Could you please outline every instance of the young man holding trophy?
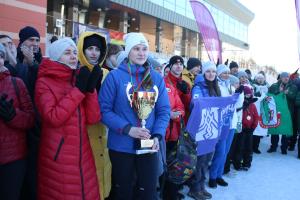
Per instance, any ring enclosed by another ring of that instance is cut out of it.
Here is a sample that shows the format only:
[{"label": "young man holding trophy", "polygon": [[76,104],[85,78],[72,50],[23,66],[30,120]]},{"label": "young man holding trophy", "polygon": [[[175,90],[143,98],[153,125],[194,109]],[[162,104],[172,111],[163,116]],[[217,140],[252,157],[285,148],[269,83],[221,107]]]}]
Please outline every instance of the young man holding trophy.
[{"label": "young man holding trophy", "polygon": [[116,70],[111,71],[105,80],[100,90],[99,99],[102,111],[103,119],[103,123],[107,125],[109,129],[108,138],[108,145],[110,158],[112,165],[112,199],[140,199],[140,198],[152,200],[157,198],[156,186],[158,177],[158,167],[159,163],[157,153],[159,150],[159,141],[165,134],[170,118],[170,106],[167,93],[164,82],[161,76],[151,68],[147,62],[149,45],[145,37],[140,33],[130,33],[125,36],[125,53],[127,57]]}]

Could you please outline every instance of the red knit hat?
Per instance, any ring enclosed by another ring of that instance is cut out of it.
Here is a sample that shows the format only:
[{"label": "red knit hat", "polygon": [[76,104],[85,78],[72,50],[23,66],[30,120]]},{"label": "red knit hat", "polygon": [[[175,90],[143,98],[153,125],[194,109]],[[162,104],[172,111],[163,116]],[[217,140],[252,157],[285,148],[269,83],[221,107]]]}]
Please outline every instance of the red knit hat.
[{"label": "red knit hat", "polygon": [[244,94],[246,95],[250,95],[248,94],[253,95],[253,92],[251,88],[247,86],[244,86]]}]

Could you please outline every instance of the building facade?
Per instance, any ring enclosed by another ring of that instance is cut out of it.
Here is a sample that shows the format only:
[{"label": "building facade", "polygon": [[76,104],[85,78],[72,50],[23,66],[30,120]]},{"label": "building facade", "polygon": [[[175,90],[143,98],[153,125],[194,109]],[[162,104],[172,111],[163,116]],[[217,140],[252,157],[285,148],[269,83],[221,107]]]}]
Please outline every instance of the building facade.
[{"label": "building facade", "polygon": [[45,46],[46,26],[47,4],[47,0],[0,0],[0,34],[9,35],[14,41],[17,46],[19,42],[19,30],[28,25],[35,27],[39,31],[41,38],[41,47],[44,52]]},{"label": "building facade", "polygon": [[[107,34],[111,43],[118,43],[122,44],[122,37],[125,33],[132,32],[143,32],[149,41],[150,50],[166,57],[175,54],[190,57],[197,57],[205,59],[207,55],[197,26],[195,20],[192,9],[188,0],[78,0],[0,0],[0,9],[9,11],[0,14],[0,31],[12,35],[14,39],[18,38],[17,32],[24,25],[29,25],[36,26],[41,33],[43,43],[48,43],[52,35],[73,37],[80,32],[75,30],[78,25],[89,27],[82,30],[96,30]],[[245,57],[249,48],[248,39],[248,27],[254,17],[253,13],[236,0],[227,0],[223,1],[215,0],[199,0],[209,9],[216,23],[222,44],[222,50],[224,61],[226,58],[239,61],[240,57]],[[9,15],[16,12],[17,16]]]}]

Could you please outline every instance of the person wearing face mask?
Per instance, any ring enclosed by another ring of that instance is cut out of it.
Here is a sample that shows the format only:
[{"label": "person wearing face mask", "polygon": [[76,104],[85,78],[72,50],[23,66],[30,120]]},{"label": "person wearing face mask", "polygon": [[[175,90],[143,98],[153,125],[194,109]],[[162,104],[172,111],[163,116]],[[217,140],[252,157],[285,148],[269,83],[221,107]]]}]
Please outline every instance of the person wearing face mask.
[{"label": "person wearing face mask", "polygon": [[[191,107],[193,107],[193,99],[196,99],[200,97],[221,97],[221,92],[217,81],[216,66],[213,62],[209,61],[202,64],[202,74],[200,74],[196,77],[195,84],[192,90],[192,96]],[[197,200],[207,199],[211,199],[212,195],[206,191],[205,186],[205,174],[207,173],[208,169],[209,162],[212,160],[213,152],[211,152],[203,155],[197,156],[197,162],[195,176],[191,180],[191,186],[188,195],[189,196]]]},{"label": "person wearing face mask", "polygon": [[[152,150],[159,151],[159,141],[164,137],[170,118],[170,106],[168,96],[163,78],[151,68],[147,61],[149,50],[149,46],[148,42],[142,33],[131,32],[124,36],[125,44],[125,52],[126,58],[117,69],[111,71],[105,79],[100,91],[99,100],[101,106],[102,118],[102,122],[109,127],[108,136],[108,142],[109,154],[112,165],[112,189],[110,197],[115,200],[124,199],[139,199],[152,200],[157,198],[157,192],[156,188],[158,180],[158,168],[159,166],[158,153],[153,153],[137,154],[138,147],[135,144],[141,140],[153,139]],[[158,91],[156,102],[146,121],[145,129],[142,126],[141,120],[138,118],[137,111],[131,106],[130,97],[134,92],[154,92]]]},{"label": "person wearing face mask", "polygon": [[0,131],[0,142],[1,140],[0,149],[0,193],[1,199],[14,200],[20,199],[22,185],[25,175],[26,163],[26,159],[28,151],[26,140],[26,132],[34,125],[34,112],[32,103],[25,85],[20,78],[12,77],[8,69],[4,66],[6,51],[4,46],[0,43]]},{"label": "person wearing face mask", "polygon": [[[94,32],[85,32],[80,35],[77,46],[78,48],[78,58],[81,66],[86,66],[92,71],[94,71],[94,74],[99,76],[99,81],[98,79],[96,89],[99,94],[101,85],[109,71],[102,67],[106,57],[107,48],[106,41],[105,37],[98,33]],[[90,143],[92,148],[95,161],[96,167],[101,199],[108,197],[110,191],[111,185],[111,164],[109,160],[107,145],[106,127],[100,122],[96,124],[88,127],[88,132]]]},{"label": "person wearing face mask", "polygon": [[101,118],[99,105],[97,99],[96,85],[99,78],[99,74],[95,74],[95,70],[90,71],[86,66],[81,67],[77,72],[77,66],[78,62],[76,45],[72,39],[67,37],[54,42],[50,45],[49,52],[50,59],[44,59],[40,65],[36,84],[35,97],[36,105],[41,117],[42,125],[39,157],[38,164],[38,199],[68,199],[80,198],[88,200],[99,200],[100,198],[94,159],[88,137],[87,130],[87,125],[98,123]]}]

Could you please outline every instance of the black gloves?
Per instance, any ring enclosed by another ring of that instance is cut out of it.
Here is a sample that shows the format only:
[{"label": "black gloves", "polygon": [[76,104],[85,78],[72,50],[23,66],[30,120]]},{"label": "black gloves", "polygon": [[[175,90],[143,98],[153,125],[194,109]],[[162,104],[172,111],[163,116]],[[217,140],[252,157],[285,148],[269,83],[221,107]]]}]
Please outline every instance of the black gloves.
[{"label": "black gloves", "polygon": [[260,92],[256,92],[255,91],[254,96],[259,97],[261,97],[261,93]]},{"label": "black gloves", "polygon": [[176,86],[177,88],[178,89],[185,94],[188,94],[189,92],[189,88],[188,84],[184,81],[178,81]]},{"label": "black gloves", "polygon": [[5,122],[9,122],[10,121],[16,116],[16,112],[14,107],[13,106],[13,99],[12,99],[8,101],[6,100],[7,96],[6,94],[4,95],[2,95],[0,101],[0,118],[4,120]]},{"label": "black gloves", "polygon": [[91,73],[87,67],[85,66],[83,67],[81,67],[77,76],[76,80],[75,85],[82,93],[86,93],[87,91],[87,87],[89,79]]},{"label": "black gloves", "polygon": [[87,92],[93,93],[94,90],[98,84],[99,80],[101,83],[101,81],[103,77],[103,72],[99,65],[95,65],[91,73],[90,74],[87,87]]},{"label": "black gloves", "polygon": [[244,90],[244,86],[242,85],[240,85],[239,88],[238,87],[235,91],[235,93],[237,93],[241,94]]}]

